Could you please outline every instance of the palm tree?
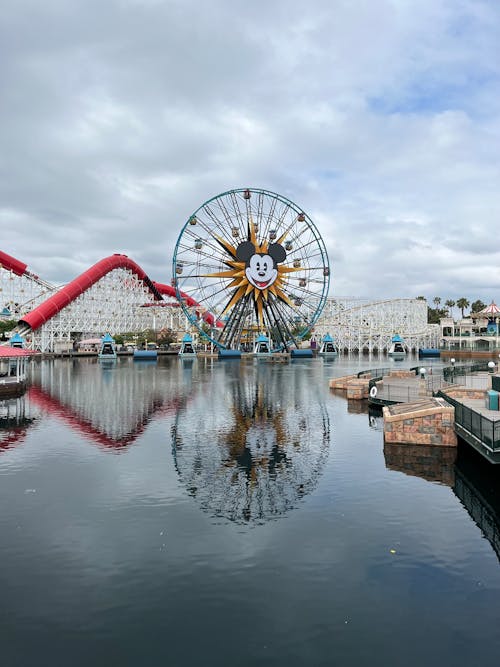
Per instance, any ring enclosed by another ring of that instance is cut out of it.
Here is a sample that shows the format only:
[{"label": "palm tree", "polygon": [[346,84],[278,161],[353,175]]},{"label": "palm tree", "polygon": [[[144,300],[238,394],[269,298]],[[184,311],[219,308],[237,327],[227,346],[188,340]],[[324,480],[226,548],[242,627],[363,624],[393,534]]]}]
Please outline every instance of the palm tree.
[{"label": "palm tree", "polygon": [[453,307],[457,304],[456,303],[454,300],[450,299],[448,299],[445,303],[445,304],[448,309],[448,316],[451,316]]},{"label": "palm tree", "polygon": [[441,297],[436,296],[435,298],[434,296],[433,302],[435,305],[435,306],[437,310],[441,302]]},{"label": "palm tree", "polygon": [[464,309],[468,308],[470,304],[468,300],[466,298],[462,297],[462,298],[457,299],[456,304],[457,307],[461,309],[461,315],[463,319],[464,317]]}]

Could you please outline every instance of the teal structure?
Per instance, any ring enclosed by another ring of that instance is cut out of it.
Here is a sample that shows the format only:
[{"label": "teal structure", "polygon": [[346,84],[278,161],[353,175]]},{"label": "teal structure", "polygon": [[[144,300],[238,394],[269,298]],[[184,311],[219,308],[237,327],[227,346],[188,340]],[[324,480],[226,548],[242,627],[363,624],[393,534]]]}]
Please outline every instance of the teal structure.
[{"label": "teal structure", "polygon": [[192,357],[196,356],[196,352],[192,337],[189,333],[186,333],[182,339],[181,346],[179,352],[179,356],[185,356]]}]

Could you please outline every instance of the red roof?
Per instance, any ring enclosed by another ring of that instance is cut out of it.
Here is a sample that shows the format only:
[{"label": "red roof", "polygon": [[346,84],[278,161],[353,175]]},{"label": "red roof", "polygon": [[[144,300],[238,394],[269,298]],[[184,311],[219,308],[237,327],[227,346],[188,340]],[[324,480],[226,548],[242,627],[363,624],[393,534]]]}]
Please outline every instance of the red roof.
[{"label": "red roof", "polygon": [[32,330],[36,330],[108,273],[117,268],[129,269],[142,280],[156,299],[161,300],[161,295],[158,290],[141,267],[125,255],[115,254],[101,260],[80,275],[22,318],[21,322],[30,326]]},{"label": "red roof", "polygon": [[11,358],[20,357],[31,356],[39,353],[29,350],[8,346],[0,346],[0,357],[5,358]]},{"label": "red roof", "polygon": [[480,310],[481,314],[491,315],[495,315],[500,313],[500,308],[492,301],[490,305],[485,308],[481,311]]}]

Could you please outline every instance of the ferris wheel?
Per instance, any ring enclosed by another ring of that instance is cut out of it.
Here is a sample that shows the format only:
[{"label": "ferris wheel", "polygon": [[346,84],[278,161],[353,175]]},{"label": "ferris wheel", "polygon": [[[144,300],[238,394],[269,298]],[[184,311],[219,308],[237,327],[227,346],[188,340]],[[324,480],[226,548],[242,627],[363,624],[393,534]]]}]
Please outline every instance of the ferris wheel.
[{"label": "ferris wheel", "polygon": [[328,294],[330,271],[325,245],[313,222],[301,208],[283,196],[264,189],[234,189],[218,195],[201,205],[189,218],[182,229],[176,244],[173,259],[173,281],[177,298],[190,322],[221,349],[237,349],[258,333],[267,334],[277,348],[287,350],[298,345],[301,339],[311,330],[321,313]]}]

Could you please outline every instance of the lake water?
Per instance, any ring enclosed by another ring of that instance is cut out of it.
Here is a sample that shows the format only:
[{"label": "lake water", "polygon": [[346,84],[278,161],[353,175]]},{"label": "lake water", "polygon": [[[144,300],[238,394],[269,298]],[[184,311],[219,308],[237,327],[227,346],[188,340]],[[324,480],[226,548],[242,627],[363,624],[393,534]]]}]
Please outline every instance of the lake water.
[{"label": "lake water", "polygon": [[[384,449],[381,416],[328,390],[328,379],[355,370],[389,364],[387,359],[298,360],[283,365],[253,360],[236,361],[160,359],[154,364],[125,358],[106,365],[93,359],[44,361],[33,365],[32,385],[23,398],[0,403],[0,654],[2,667],[60,666],[300,666],[385,667],[498,665],[500,652],[499,473],[461,446],[455,465],[448,450]],[[397,367],[419,363],[411,358]]]}]

